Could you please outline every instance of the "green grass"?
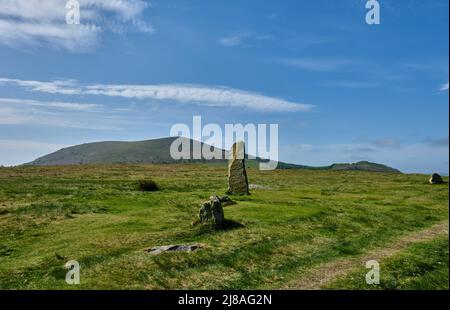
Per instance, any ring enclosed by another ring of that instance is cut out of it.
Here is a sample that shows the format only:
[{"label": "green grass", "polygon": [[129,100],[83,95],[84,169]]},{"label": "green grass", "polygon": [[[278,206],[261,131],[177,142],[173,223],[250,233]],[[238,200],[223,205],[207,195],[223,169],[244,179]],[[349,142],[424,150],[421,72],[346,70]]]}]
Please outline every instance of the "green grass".
[{"label": "green grass", "polygon": [[362,290],[366,289],[411,290],[449,290],[449,239],[447,235],[443,237],[439,237],[431,241],[414,244],[409,248],[383,262],[380,262],[380,285],[368,285],[365,281],[365,275],[369,269],[360,268],[343,278],[337,280],[325,287],[331,289],[357,289]]},{"label": "green grass", "polygon": [[[427,183],[428,176],[341,171],[280,170],[263,172],[252,168],[247,171],[250,183],[263,185],[271,189],[252,191],[252,195],[232,197],[238,204],[225,207],[225,218],[242,225],[233,225],[225,230],[218,231],[206,226],[192,226],[191,222],[196,219],[200,203],[213,194],[223,194],[227,188],[226,170],[221,166],[198,164],[127,165],[0,168],[0,289],[256,289],[279,288],[301,276],[307,270],[319,264],[364,253],[370,249],[382,246],[409,232],[418,231],[448,218],[448,184],[432,186]],[[144,250],[158,245],[202,243],[202,249],[191,253],[165,253],[154,257]],[[77,287],[66,285],[64,263],[73,258],[81,263],[81,284]],[[161,190],[155,192],[141,192],[135,185],[142,179],[153,179]],[[448,246],[443,253],[448,259]],[[426,272],[422,277],[432,277]]]}]

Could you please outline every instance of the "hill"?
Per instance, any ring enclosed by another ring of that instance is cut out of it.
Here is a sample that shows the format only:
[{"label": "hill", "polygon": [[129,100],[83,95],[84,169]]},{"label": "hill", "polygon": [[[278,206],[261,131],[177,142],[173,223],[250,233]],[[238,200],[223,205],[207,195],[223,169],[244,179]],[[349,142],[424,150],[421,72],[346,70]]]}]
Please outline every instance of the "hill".
[{"label": "hill", "polygon": [[334,164],[330,166],[329,167],[330,170],[354,170],[359,171],[380,172],[396,172],[396,173],[400,172],[399,170],[392,168],[382,164],[373,163],[366,161],[361,161],[356,163],[350,164]]},{"label": "hill", "polygon": [[36,165],[40,166],[59,165],[90,164],[144,164],[167,163],[175,162],[170,155],[170,146],[176,138],[175,137],[133,142],[122,142],[112,141],[88,143],[65,148],[32,161],[27,165]]},{"label": "hill", "polygon": [[[75,165],[84,164],[146,164],[179,163],[204,162],[220,164],[227,164],[226,160],[208,160],[203,159],[197,160],[174,160],[170,155],[170,146],[176,137],[165,138],[132,142],[125,142],[111,141],[88,143],[65,148],[39,158],[25,165],[42,166]],[[330,170],[353,170],[377,172],[392,172],[399,173],[400,171],[384,165],[364,161],[351,164],[334,164],[330,166],[320,167],[313,167],[301,165],[279,162],[278,169],[307,169]],[[249,166],[255,166],[263,160],[259,158],[247,161]],[[190,140],[191,146],[191,156],[193,148],[193,140]],[[224,155],[227,151],[220,150]],[[202,143],[202,147],[206,144]]]}]

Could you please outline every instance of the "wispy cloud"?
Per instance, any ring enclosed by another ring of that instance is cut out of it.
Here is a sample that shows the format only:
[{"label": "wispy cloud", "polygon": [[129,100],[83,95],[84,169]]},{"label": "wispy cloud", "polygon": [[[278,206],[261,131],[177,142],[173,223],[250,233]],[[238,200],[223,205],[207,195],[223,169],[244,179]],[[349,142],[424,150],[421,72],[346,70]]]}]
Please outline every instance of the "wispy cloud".
[{"label": "wispy cloud", "polygon": [[78,25],[74,26],[64,25],[56,26],[51,23],[36,23],[5,20],[0,20],[0,44],[2,44],[14,47],[25,45],[37,45],[45,42],[53,46],[58,48],[62,47],[71,51],[83,52],[91,49],[96,45],[100,28],[94,25]]},{"label": "wispy cloud", "polygon": [[50,113],[45,111],[33,110],[27,110],[19,108],[4,107],[0,107],[0,125],[26,125],[44,127],[77,128],[75,129],[104,130],[118,130],[122,129],[118,126],[119,120],[108,120],[100,117],[80,119],[79,115],[75,115],[59,113]]},{"label": "wispy cloud", "polygon": [[76,82],[78,81],[72,80],[57,80],[49,82],[36,81],[30,80],[25,80],[4,78],[0,78],[0,85],[5,84],[13,84],[35,91],[55,94],[55,93],[67,95],[73,95],[80,94],[80,90],[76,88]]},{"label": "wispy cloud", "polygon": [[336,87],[349,88],[369,88],[378,87],[379,85],[379,83],[373,82],[353,81],[335,81],[337,82],[333,82],[327,83],[327,85]]},{"label": "wispy cloud", "polygon": [[431,139],[427,139],[425,142],[432,146],[441,147],[449,147],[449,137],[443,137],[445,138]]},{"label": "wispy cloud", "polygon": [[269,34],[258,34],[251,31],[240,31],[238,32],[228,36],[223,37],[218,40],[218,43],[224,46],[228,47],[232,47],[244,45],[250,45],[256,42],[261,41],[265,41],[270,40],[274,37],[273,36]]},{"label": "wispy cloud", "polygon": [[102,105],[94,104],[90,104],[71,102],[67,102],[45,101],[39,101],[27,99],[9,98],[0,98],[0,104],[13,105],[24,105],[40,107],[54,108],[58,109],[74,111],[94,111],[98,108],[102,107]]},{"label": "wispy cloud", "polygon": [[21,113],[21,111],[10,107],[0,107],[0,125],[9,125],[28,124],[34,122],[36,119],[32,116]]},{"label": "wispy cloud", "polygon": [[168,85],[95,85],[84,88],[83,93],[93,95],[115,96],[129,98],[164,100],[172,100],[184,103],[192,103],[200,105],[216,107],[242,107],[255,110],[266,111],[308,111],[312,109],[311,105],[292,102],[279,98],[265,96],[257,93],[224,87],[212,87],[200,85],[192,85],[170,84]]},{"label": "wispy cloud", "polygon": [[312,110],[314,106],[312,105],[289,101],[281,98],[266,96],[258,93],[225,87],[215,87],[200,85],[170,84],[152,85],[110,85],[106,84],[82,85],[73,80],[48,82],[20,80],[14,79],[0,78],[0,85],[10,84],[20,86],[32,91],[56,94],[73,95],[99,95],[113,97],[120,97],[134,99],[147,99],[165,101],[173,101],[181,103],[187,103],[205,106],[220,107],[245,108],[258,111],[273,112],[290,112],[294,111],[305,112]]},{"label": "wispy cloud", "polygon": [[115,109],[105,109],[103,105],[95,104],[71,102],[51,101],[41,101],[17,98],[0,98],[0,125],[26,125],[44,127],[51,127],[72,128],[98,130],[119,130],[124,120],[117,116],[118,111]]},{"label": "wispy cloud", "polygon": [[280,58],[273,61],[280,64],[289,66],[300,69],[312,71],[326,72],[333,71],[356,64],[354,60],[344,59],[324,59],[302,58]]},{"label": "wispy cloud", "polygon": [[442,91],[448,91],[449,89],[449,82],[448,82],[444,84],[443,84],[440,89]]},{"label": "wispy cloud", "polygon": [[401,146],[401,143],[395,139],[391,138],[381,138],[383,139],[378,139],[373,142],[373,145],[383,148],[397,148]]},{"label": "wispy cloud", "polygon": [[127,30],[131,30],[150,33],[154,31],[153,27],[143,19],[142,12],[149,6],[149,2],[141,0],[78,0],[80,4],[80,25],[66,25],[65,18],[67,11],[66,6],[67,0],[1,0],[0,5],[0,44],[16,47],[25,45],[30,46],[40,45],[44,42],[58,48],[63,48],[73,52],[80,52],[92,49],[97,44],[100,34],[108,31],[117,32],[123,32]]}]

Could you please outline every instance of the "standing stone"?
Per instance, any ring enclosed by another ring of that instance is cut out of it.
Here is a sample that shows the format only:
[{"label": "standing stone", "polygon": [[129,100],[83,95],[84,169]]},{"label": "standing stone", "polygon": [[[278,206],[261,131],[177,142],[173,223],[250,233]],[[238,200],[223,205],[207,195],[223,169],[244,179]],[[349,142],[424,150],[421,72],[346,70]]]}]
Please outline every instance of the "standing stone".
[{"label": "standing stone", "polygon": [[200,222],[204,223],[207,222],[212,223],[215,227],[220,228],[224,221],[224,214],[221,201],[217,196],[212,196],[209,201],[203,203],[201,207],[199,212],[199,216]]},{"label": "standing stone", "polygon": [[440,184],[444,183],[443,179],[442,178],[439,174],[435,173],[434,173],[429,180],[430,184]]},{"label": "standing stone", "polygon": [[249,195],[249,188],[246,170],[245,167],[245,144],[243,141],[235,142],[230,151],[230,158],[228,168],[228,187],[227,194],[238,195]]}]

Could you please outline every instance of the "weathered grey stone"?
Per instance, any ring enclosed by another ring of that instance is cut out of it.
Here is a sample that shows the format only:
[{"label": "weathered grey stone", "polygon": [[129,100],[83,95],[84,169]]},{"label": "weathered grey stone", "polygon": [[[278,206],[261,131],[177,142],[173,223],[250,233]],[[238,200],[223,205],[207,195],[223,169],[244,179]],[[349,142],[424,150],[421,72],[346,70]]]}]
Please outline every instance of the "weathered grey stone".
[{"label": "weathered grey stone", "polygon": [[159,254],[163,252],[174,251],[183,251],[190,252],[200,248],[202,247],[199,245],[168,245],[166,246],[159,246],[148,249],[146,251],[154,255]]},{"label": "weathered grey stone", "polygon": [[430,184],[440,184],[444,183],[443,179],[442,178],[439,174],[435,173],[434,173],[429,180]]},{"label": "weathered grey stone", "polygon": [[226,195],[220,196],[212,195],[214,196],[210,196],[210,200],[217,199],[221,202],[222,206],[223,207],[236,204],[236,203],[227,196]]},{"label": "weathered grey stone", "polygon": [[228,168],[228,187],[227,194],[238,195],[249,195],[249,189],[247,175],[245,167],[245,144],[243,141],[235,142],[230,151],[230,158]]},{"label": "weathered grey stone", "polygon": [[200,222],[204,222],[203,223],[207,222],[211,223],[216,227],[221,227],[224,221],[224,214],[221,201],[220,200],[217,196],[212,196],[210,200],[211,201],[204,202],[201,207],[199,211],[199,216]]}]

